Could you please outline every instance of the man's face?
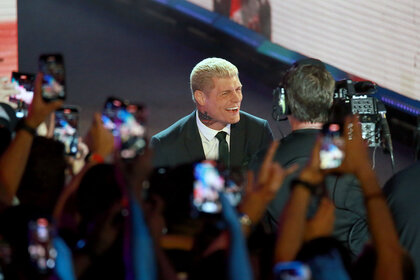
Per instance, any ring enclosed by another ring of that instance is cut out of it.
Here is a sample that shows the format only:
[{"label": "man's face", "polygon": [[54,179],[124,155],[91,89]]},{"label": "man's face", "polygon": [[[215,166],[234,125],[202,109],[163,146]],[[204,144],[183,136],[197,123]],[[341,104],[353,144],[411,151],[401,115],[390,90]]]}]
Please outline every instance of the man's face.
[{"label": "man's face", "polygon": [[242,99],[242,85],[237,75],[229,78],[212,78],[214,86],[212,90],[207,90],[204,95],[204,103],[202,107],[201,113],[205,113],[212,119],[208,122],[202,122],[212,129],[220,130],[228,124],[233,124],[239,122],[240,118],[240,114],[239,112]]}]

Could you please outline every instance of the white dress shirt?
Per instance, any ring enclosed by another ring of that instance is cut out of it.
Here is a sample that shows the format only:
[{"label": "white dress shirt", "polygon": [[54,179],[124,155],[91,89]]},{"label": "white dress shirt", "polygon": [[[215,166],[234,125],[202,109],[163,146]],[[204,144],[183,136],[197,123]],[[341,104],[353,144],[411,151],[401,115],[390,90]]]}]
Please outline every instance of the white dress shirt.
[{"label": "white dress shirt", "polygon": [[201,139],[202,144],[206,160],[217,160],[219,157],[219,140],[215,137],[218,132],[223,131],[227,133],[226,138],[227,143],[230,151],[230,137],[231,125],[229,124],[221,130],[215,130],[208,127],[202,123],[198,116],[198,110],[196,113],[196,121]]}]

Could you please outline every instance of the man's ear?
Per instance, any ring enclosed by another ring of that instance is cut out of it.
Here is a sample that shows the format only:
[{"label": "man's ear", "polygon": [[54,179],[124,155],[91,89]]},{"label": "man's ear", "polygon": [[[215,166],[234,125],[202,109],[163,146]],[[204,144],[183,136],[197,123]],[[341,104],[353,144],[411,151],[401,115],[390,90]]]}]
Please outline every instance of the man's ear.
[{"label": "man's ear", "polygon": [[197,90],[195,91],[194,92],[194,97],[195,99],[197,104],[201,106],[203,106],[205,103],[206,99],[206,95],[203,91]]}]

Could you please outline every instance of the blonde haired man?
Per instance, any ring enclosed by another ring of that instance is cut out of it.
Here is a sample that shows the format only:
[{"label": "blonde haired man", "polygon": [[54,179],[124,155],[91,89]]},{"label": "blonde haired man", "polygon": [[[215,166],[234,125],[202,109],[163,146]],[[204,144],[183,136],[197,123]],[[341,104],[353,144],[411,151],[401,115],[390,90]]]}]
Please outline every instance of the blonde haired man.
[{"label": "blonde haired man", "polygon": [[152,137],[151,143],[154,150],[154,166],[173,166],[205,159],[214,159],[222,161],[226,167],[247,167],[250,160],[258,151],[269,144],[273,138],[272,133],[267,121],[251,115],[240,110],[242,99],[242,85],[239,79],[237,67],[226,60],[219,58],[207,58],[197,64],[193,69],[190,76],[190,83],[193,101],[196,105],[196,110],[187,116],[179,120],[168,128]]}]

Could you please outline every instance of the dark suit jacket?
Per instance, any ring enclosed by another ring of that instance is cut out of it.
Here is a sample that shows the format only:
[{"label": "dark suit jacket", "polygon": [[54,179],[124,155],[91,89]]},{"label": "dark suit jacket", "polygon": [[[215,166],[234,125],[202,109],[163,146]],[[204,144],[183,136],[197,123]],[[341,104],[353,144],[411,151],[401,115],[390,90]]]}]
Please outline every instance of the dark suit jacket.
[{"label": "dark suit jacket", "polygon": [[420,280],[420,203],[420,161],[396,174],[385,184],[383,190],[387,198],[388,204],[394,219],[395,225],[399,235],[400,242],[404,248],[408,250],[413,259],[416,271],[415,279]]},{"label": "dark suit jacket", "polygon": [[[154,150],[154,158],[153,163],[155,167],[169,166],[173,166],[205,159],[204,151],[196,122],[196,112],[194,111],[189,115],[179,120],[168,128],[153,136],[151,140],[151,144]],[[231,125],[230,146],[230,159],[231,167],[247,167],[250,160],[259,150],[269,145],[273,138],[272,132],[267,121],[256,117],[241,111],[239,122]]]},{"label": "dark suit jacket", "polygon": [[[365,243],[369,238],[364,202],[359,183],[355,177],[349,174],[338,177],[336,176],[327,176],[326,181],[326,187],[330,198],[333,202],[336,208],[335,213],[335,222],[333,236],[340,241],[356,256],[360,253]],[[319,130],[313,129],[303,129],[294,131],[282,140],[276,152],[274,159],[284,167],[288,167],[294,164],[298,164],[300,171],[305,166],[311,155]],[[273,201],[269,205],[263,223],[268,233],[272,233],[277,231],[277,222],[290,196],[290,183],[297,175],[299,171],[294,174],[285,179],[282,186]],[[254,162],[251,163],[252,169],[257,169],[263,157],[264,151],[261,151]],[[316,211],[316,205],[311,204],[308,210],[310,215]]]}]

